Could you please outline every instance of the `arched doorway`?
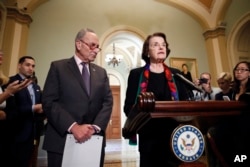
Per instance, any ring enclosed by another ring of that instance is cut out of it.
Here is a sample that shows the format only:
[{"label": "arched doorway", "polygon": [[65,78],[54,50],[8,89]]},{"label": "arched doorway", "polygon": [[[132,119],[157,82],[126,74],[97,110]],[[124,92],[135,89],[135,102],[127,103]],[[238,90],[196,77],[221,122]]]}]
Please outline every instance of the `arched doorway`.
[{"label": "arched doorway", "polygon": [[[118,26],[112,28],[104,34],[100,40],[102,51],[101,55],[97,61],[98,65],[99,64],[107,70],[109,77],[114,99],[114,103],[112,115],[107,130],[107,134],[111,134],[106,138],[112,139],[117,138],[121,138],[121,129],[126,119],[126,117],[123,112],[123,108],[127,84],[127,80],[129,72],[133,68],[141,66],[143,64],[141,60],[141,51],[143,42],[145,35],[139,30],[133,27],[125,26]],[[118,55],[122,57],[120,62],[116,64],[108,61],[111,56],[118,56]]]},{"label": "arched doorway", "polygon": [[229,60],[231,60],[231,68],[232,68],[240,61],[244,61],[242,60],[249,61],[250,61],[250,18],[250,12],[239,19],[239,20],[232,29],[231,33],[229,34],[228,43],[228,50]]}]

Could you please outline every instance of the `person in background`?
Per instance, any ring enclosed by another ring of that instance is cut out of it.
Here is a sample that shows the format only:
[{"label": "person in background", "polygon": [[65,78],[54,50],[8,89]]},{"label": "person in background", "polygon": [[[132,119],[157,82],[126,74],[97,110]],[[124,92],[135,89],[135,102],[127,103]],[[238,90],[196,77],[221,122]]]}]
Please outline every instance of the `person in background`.
[{"label": "person in background", "polygon": [[232,77],[230,73],[228,72],[223,72],[221,73],[220,73],[217,79],[217,81],[218,85],[221,90],[221,92],[217,93],[215,96],[215,100],[226,100],[222,97],[224,96],[227,96],[229,100],[232,100],[233,96],[232,98],[233,93],[232,84]]},{"label": "person in background", "polygon": [[[40,143],[40,139],[43,134],[44,136],[45,126],[44,122],[46,118],[44,113],[43,116],[37,117],[36,118],[35,123],[36,121],[34,128],[35,128],[34,139],[32,154],[30,162],[29,167],[37,167],[38,150]],[[38,84],[38,79],[34,71],[32,79],[35,84]]]},{"label": "person in background", "polygon": [[220,161],[213,165],[219,166],[240,167],[245,167],[250,166],[250,161],[248,158],[241,162],[235,161],[236,155],[244,155],[250,158],[250,151],[249,153],[250,143],[250,136],[249,138],[250,130],[250,122],[249,124],[250,116],[249,110],[250,108],[250,67],[250,63],[246,61],[241,61],[236,64],[233,70],[233,88],[232,86],[233,91],[232,100],[235,101],[242,101],[248,104],[248,108],[244,111],[242,111],[240,115],[231,116],[224,117],[216,126],[212,127],[208,130],[208,134],[212,136],[215,142],[217,148],[219,152],[224,160],[224,164]]},{"label": "person in background", "polygon": [[[248,107],[244,112],[243,110],[241,114],[239,117],[236,121],[236,125],[234,130],[229,132],[237,132],[233,134],[234,136],[235,144],[234,146],[235,152],[231,152],[233,153],[228,161],[230,165],[234,164],[235,154],[241,155],[245,155],[250,158],[250,150],[249,152],[250,144],[250,120],[250,88],[250,62],[248,61],[239,61],[235,66],[233,70],[234,74],[233,93],[233,100],[245,102],[247,105],[248,103]],[[247,160],[243,161],[243,163],[238,162],[237,165],[240,166],[250,166],[250,159],[248,158]]]},{"label": "person in background", "polygon": [[240,61],[234,68],[234,78],[233,89],[234,93],[233,95],[233,99],[238,101],[239,100],[250,100],[250,99],[245,98],[250,92],[250,65],[248,61]]},{"label": "person in background", "polygon": [[186,64],[182,64],[182,69],[181,74],[187,79],[191,82],[193,82],[192,76],[188,68],[188,65]]},{"label": "person in background", "polygon": [[[217,82],[221,91],[216,94],[215,95],[215,100],[228,101],[233,100],[233,96],[232,81],[232,77],[230,73],[228,72],[223,72],[221,73],[220,73],[217,79]],[[219,119],[217,120],[220,120],[220,118],[218,117]]]},{"label": "person in background", "polygon": [[[38,122],[36,121],[41,117],[45,117],[42,109],[41,98],[41,91],[40,86],[33,82],[24,89],[20,90],[19,92],[15,93],[16,112],[17,114],[15,120],[15,141],[13,144],[14,150],[14,154],[13,161],[16,167],[28,167],[31,158],[35,136],[36,130],[35,126]],[[35,61],[33,57],[29,56],[24,56],[19,59],[18,64],[18,73],[15,75],[10,77],[10,83],[17,80],[21,82],[24,79],[29,78],[31,81],[34,72],[35,66]]]},{"label": "person in background", "polygon": [[195,101],[200,101],[215,100],[215,94],[219,93],[220,91],[220,89],[216,87],[212,87],[211,84],[211,74],[208,72],[204,72],[200,74],[200,79],[196,79],[194,82],[194,83],[196,86],[200,86],[203,91],[204,92],[198,92],[197,90],[193,90],[194,96]]},{"label": "person in background", "polygon": [[[14,94],[19,91],[26,87],[30,84],[30,80],[26,80],[20,84],[19,81],[15,81],[11,83],[7,86],[9,82],[9,77],[5,76],[2,70],[0,70],[0,130],[1,134],[0,141],[0,158],[1,164],[9,164],[7,165],[11,166],[15,165],[11,162],[13,162],[12,158],[13,156],[12,148],[14,141],[14,136],[15,132],[14,125],[14,118],[16,114],[16,111],[14,98]],[[0,67],[3,63],[3,59],[4,53],[1,49],[0,52]]]},{"label": "person in background", "polygon": [[[196,91],[198,90],[193,90],[194,98],[195,101],[206,101],[215,100],[215,95],[221,91],[220,88],[216,87],[212,87],[211,82],[211,74],[208,72],[204,72],[200,74],[200,78],[195,80],[194,83],[195,85],[200,87],[203,91],[201,92]],[[205,137],[208,130],[210,128],[217,122],[217,119],[213,117],[198,117],[195,119],[196,125]],[[213,159],[214,155],[212,152],[210,144],[207,141],[206,144],[207,149],[206,149],[208,160],[208,164],[211,164],[215,163],[213,162],[215,158],[214,157]]]},{"label": "person in background", "polygon": [[[167,66],[164,62],[168,56],[170,52],[165,34],[161,32],[157,32],[148,36],[145,41],[143,45],[142,54],[142,58],[146,63],[145,67],[141,67],[131,70],[128,78],[126,94],[124,106],[124,111],[127,117],[131,111],[131,110],[135,104],[138,93],[143,92],[153,92],[156,101],[172,101],[187,100],[188,96],[186,93],[186,89],[184,85],[175,74],[181,72],[177,69],[171,68]],[[151,119],[138,131],[139,141],[140,163],[140,167],[166,166],[171,167],[176,167],[180,162],[174,155],[170,147],[170,141],[171,135],[173,131],[179,124],[175,119],[171,118],[160,118],[156,119]]]},{"label": "person in background", "polygon": [[[215,100],[225,100],[227,101],[232,100],[233,96],[232,81],[232,77],[230,73],[228,72],[224,72],[220,73],[217,79],[218,86],[222,90],[216,94],[215,95]],[[228,124],[226,123],[224,123],[228,121],[228,119],[232,119],[229,117],[225,117],[221,116],[223,117],[216,117],[216,118],[211,125],[213,127],[209,127],[208,130],[208,138],[212,138],[211,137],[215,138],[216,137],[214,136],[219,134],[215,134],[215,130],[214,129],[219,127],[220,128],[221,128]],[[220,165],[220,161],[216,155],[215,151],[212,149],[213,145],[213,144],[208,142],[207,147],[207,152],[210,166],[218,166]]]},{"label": "person in background", "polygon": [[[47,151],[48,167],[61,167],[62,163],[63,153],[67,134],[71,132],[76,140],[81,143],[86,141],[91,138],[92,135],[97,134],[103,136],[102,153],[101,152],[100,165],[102,167],[104,164],[104,158],[105,154],[104,149],[106,141],[105,140],[105,132],[112,113],[113,103],[112,93],[110,88],[108,75],[105,69],[97,65],[92,63],[95,59],[97,55],[101,50],[99,47],[99,41],[98,37],[94,31],[88,28],[86,29],[81,29],[77,34],[75,38],[75,53],[73,57],[66,59],[52,62],[47,76],[43,91],[43,106],[48,122],[45,133],[43,148]],[[88,76],[83,77],[84,72],[88,74]],[[85,81],[90,77],[90,81],[86,82]]]},{"label": "person in background", "polygon": [[[184,63],[183,65],[182,63],[182,69],[181,73],[185,78],[191,82],[193,82],[192,76],[188,68],[188,65]],[[186,84],[186,89],[187,87],[188,93],[190,98],[188,99],[193,100],[194,100],[194,96],[193,91],[194,90],[192,86]]]}]

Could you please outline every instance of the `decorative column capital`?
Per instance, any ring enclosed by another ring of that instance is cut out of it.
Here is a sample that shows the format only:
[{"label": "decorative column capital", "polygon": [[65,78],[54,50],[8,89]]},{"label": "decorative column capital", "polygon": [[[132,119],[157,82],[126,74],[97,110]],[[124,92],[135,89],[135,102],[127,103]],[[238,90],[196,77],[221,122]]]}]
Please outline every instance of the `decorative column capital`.
[{"label": "decorative column capital", "polygon": [[27,24],[29,26],[32,21],[33,21],[30,15],[28,14],[26,14],[22,12],[16,8],[11,7],[7,7],[7,18],[12,19],[22,24]]},{"label": "decorative column capital", "polygon": [[225,36],[225,29],[227,29],[223,26],[219,26],[214,29],[206,30],[203,34],[203,35],[205,39],[206,40],[210,38],[216,38],[220,36]]}]

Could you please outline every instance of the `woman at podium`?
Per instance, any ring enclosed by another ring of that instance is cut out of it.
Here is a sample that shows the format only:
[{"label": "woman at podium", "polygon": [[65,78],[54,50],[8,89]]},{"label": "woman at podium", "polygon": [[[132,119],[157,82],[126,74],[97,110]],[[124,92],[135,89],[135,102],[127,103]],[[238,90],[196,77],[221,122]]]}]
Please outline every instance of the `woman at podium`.
[{"label": "woman at podium", "polygon": [[[187,100],[188,98],[187,92],[186,88],[184,84],[175,74],[181,72],[177,69],[171,68],[167,66],[164,62],[168,56],[170,52],[166,38],[165,33],[157,32],[148,36],[143,45],[142,54],[142,59],[146,62],[145,66],[134,69],[131,70],[128,79],[124,109],[125,114],[128,116],[133,106],[137,101],[137,96],[142,92],[153,92],[156,101],[172,101]],[[139,141],[140,163],[140,167],[150,167],[157,166],[176,167],[180,162],[174,155],[171,150],[170,145],[170,140],[172,131],[180,124],[174,119],[170,118],[157,118],[155,119],[151,119],[138,131]]]}]

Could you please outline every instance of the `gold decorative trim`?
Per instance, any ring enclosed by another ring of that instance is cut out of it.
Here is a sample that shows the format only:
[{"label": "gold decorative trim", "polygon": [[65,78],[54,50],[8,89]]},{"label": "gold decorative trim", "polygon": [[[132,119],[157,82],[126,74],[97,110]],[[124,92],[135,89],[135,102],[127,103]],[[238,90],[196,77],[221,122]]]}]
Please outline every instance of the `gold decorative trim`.
[{"label": "gold decorative trim", "polygon": [[17,9],[15,8],[7,7],[7,17],[11,19],[13,19],[22,24],[26,24],[28,25],[33,21],[30,15],[22,13]]},{"label": "gold decorative trim", "polygon": [[208,30],[203,33],[204,38],[206,39],[211,38],[215,38],[221,36],[225,36],[225,27],[220,26],[212,30]]}]

